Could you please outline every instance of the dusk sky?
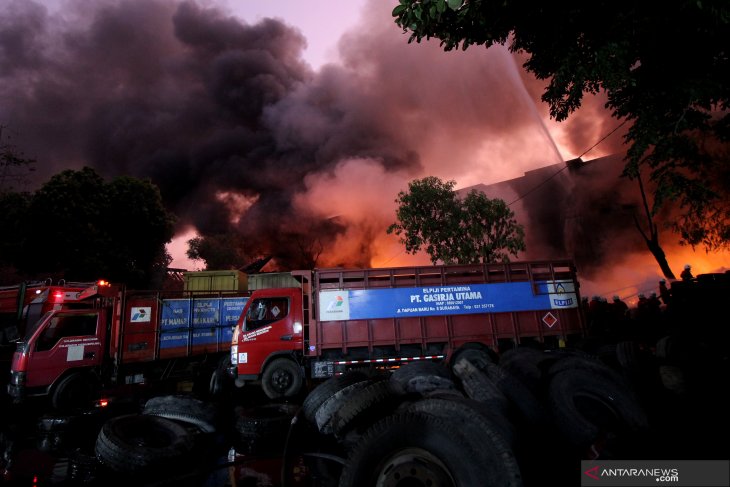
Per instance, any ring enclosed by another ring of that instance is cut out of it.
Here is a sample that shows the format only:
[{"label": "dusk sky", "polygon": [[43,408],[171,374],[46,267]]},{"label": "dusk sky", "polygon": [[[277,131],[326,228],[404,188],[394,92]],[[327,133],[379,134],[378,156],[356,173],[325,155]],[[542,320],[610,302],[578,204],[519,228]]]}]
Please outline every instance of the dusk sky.
[{"label": "dusk sky", "polygon": [[[343,230],[329,236],[321,265],[391,265],[428,264],[426,256],[409,256],[385,229],[394,219],[395,197],[412,179],[432,175],[457,181],[457,188],[494,183],[581,155],[619,124],[604,110],[602,96],[587,98],[582,108],[563,124],[552,122],[539,98],[544,86],[521,68],[522,59],[501,47],[473,47],[464,52],[443,52],[436,41],[412,44],[390,16],[395,3],[378,0],[202,0],[194,3],[175,0],[58,0],[40,3],[29,0],[0,0],[0,123],[12,127],[23,150],[39,161],[39,177],[46,179],[62,168],[92,166],[107,178],[122,174],[152,178],[179,219],[178,236],[170,247],[175,266],[194,268],[184,257],[185,243],[190,236],[241,230],[262,240],[281,238],[297,226],[317,230],[334,217]],[[636,274],[625,278],[630,284],[654,280],[659,271],[647,252],[625,262]],[[700,269],[729,265],[726,256],[709,258],[672,248],[668,254],[675,271],[689,258]],[[587,160],[622,151],[620,130],[582,157]]]}]

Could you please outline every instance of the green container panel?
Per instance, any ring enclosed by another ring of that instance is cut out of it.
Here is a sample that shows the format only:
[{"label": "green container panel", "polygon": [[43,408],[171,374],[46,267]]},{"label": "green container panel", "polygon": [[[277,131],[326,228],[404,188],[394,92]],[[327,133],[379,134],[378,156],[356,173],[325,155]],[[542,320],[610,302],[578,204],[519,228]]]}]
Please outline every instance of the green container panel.
[{"label": "green container panel", "polygon": [[188,272],[184,273],[184,291],[244,291],[248,290],[248,277],[244,272],[233,270],[226,270],[224,271],[202,271]]}]

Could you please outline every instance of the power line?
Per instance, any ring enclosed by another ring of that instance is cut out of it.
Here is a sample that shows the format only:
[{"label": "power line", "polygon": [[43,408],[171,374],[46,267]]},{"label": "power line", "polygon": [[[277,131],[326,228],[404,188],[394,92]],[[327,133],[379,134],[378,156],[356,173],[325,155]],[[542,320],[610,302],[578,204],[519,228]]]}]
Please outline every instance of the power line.
[{"label": "power line", "polygon": [[[566,165],[559,170],[525,193],[507,205],[510,206],[524,198],[545,184],[564,170],[569,167]],[[594,144],[579,155],[577,158],[580,158],[592,150],[623,126],[623,125],[627,123],[628,119],[626,119],[613,129]],[[388,263],[403,253],[403,250],[402,250],[384,262],[383,265]]]},{"label": "power line", "polygon": [[[510,206],[524,198],[545,184],[563,171],[569,167],[565,164],[562,168],[522,195],[507,205]],[[618,125],[612,130],[589,148],[582,153],[577,157],[578,159],[588,153],[614,133],[626,123],[627,123],[628,119],[626,119]]]}]

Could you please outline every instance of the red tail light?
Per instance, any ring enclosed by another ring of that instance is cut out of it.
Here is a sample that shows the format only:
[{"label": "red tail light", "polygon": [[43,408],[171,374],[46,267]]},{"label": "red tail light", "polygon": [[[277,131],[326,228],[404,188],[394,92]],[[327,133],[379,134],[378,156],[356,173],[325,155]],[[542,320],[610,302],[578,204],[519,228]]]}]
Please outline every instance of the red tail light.
[{"label": "red tail light", "polygon": [[56,301],[60,301],[63,300],[64,296],[64,293],[61,291],[55,291],[53,294],[53,296]]}]

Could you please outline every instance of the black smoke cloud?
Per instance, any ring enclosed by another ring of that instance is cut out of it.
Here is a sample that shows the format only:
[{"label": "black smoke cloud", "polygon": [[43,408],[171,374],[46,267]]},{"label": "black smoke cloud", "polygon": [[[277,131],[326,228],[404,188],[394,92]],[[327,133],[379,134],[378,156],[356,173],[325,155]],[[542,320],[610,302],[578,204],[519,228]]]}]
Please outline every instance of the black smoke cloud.
[{"label": "black smoke cloud", "polygon": [[[252,246],[265,253],[277,253],[286,266],[287,250],[265,245],[280,233],[306,238],[307,230],[339,232],[338,224],[327,224],[313,215],[299,215],[291,205],[291,197],[299,190],[306,175],[326,170],[344,156],[374,156],[391,169],[418,164],[414,152],[402,149],[372,120],[364,122],[338,107],[331,93],[342,78],[322,76],[317,84],[312,69],[300,58],[306,41],[298,31],[277,20],[267,19],[250,26],[214,8],[204,8],[194,3],[157,0],[126,0],[94,3],[91,11],[72,10],[53,14],[37,3],[22,1],[6,2],[5,14],[0,17],[0,64],[3,89],[0,98],[0,117],[21,133],[29,152],[41,162],[40,177],[46,177],[63,168],[91,165],[107,176],[126,174],[151,178],[161,189],[166,202],[185,224],[193,224],[202,235],[230,231],[233,222],[229,207],[216,195],[230,191],[256,200],[239,223],[252,238]],[[303,88],[309,85],[308,96],[316,98],[310,114],[324,125],[306,144],[298,135],[295,146],[270,125],[265,112]],[[333,96],[351,96],[345,90]]]},{"label": "black smoke cloud", "polygon": [[[352,216],[345,212],[367,193],[372,202],[374,192],[388,210],[396,195],[392,177],[403,190],[408,179],[430,175],[457,180],[460,185],[499,181],[563,159],[548,135],[534,103],[535,94],[519,80],[522,74],[505,48],[444,53],[436,42],[408,45],[406,36],[394,25],[386,2],[370,1],[360,26],[340,41],[341,64],[327,65],[316,71],[301,59],[306,41],[298,30],[272,18],[250,25],[218,9],[184,0],[108,0],[65,4],[64,10],[55,13],[30,0],[0,0],[0,121],[19,132],[24,151],[39,161],[38,184],[61,169],[90,165],[107,177],[123,174],[149,178],[160,187],[166,204],[179,216],[181,226],[193,225],[202,236],[235,231],[242,233],[256,252],[275,255],[280,268],[303,266],[301,249],[325,244],[323,256],[338,253],[326,244],[346,237],[357,242],[350,253],[324,264],[369,265],[378,251],[376,243],[393,217],[369,207]],[[366,187],[340,184],[352,160],[366,160],[384,182]],[[336,193],[329,208],[323,209],[300,195]],[[236,195],[251,203],[246,209],[233,208],[230,195]]]}]

